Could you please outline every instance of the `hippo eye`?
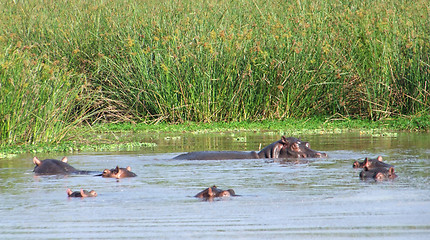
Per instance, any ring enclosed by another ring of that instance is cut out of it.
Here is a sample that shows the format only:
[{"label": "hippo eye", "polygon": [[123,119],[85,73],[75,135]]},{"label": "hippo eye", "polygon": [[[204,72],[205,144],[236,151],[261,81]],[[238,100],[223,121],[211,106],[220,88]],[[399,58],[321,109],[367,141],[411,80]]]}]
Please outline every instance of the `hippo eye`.
[{"label": "hippo eye", "polygon": [[305,146],[308,148],[310,148],[310,144],[307,142],[306,141]]}]

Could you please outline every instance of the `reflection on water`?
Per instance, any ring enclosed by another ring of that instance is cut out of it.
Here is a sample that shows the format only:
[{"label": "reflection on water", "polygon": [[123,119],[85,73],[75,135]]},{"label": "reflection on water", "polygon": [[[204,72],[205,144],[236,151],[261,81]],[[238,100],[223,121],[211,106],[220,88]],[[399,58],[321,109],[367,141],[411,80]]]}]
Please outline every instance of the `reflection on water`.
[{"label": "reflection on water", "polygon": [[[32,155],[25,155],[10,159],[0,159],[0,201],[1,221],[0,236],[7,239],[90,238],[131,238],[162,239],[195,238],[212,239],[219,237],[249,239],[303,239],[363,238],[427,239],[430,234],[430,134],[399,133],[396,138],[374,138],[353,133],[348,134],[303,136],[314,149],[326,152],[330,158],[297,163],[285,161],[257,160],[201,161],[171,160],[181,152],[203,150],[258,150],[261,142],[263,147],[281,137],[276,135],[243,133],[218,135],[182,135],[173,139],[167,135],[153,136],[137,136],[148,141],[157,142],[158,147],[137,152],[119,153],[84,153],[68,156],[70,164],[78,169],[101,171],[106,168],[131,166],[138,177],[118,180],[91,176],[33,176]],[[359,171],[352,168],[353,161],[382,155],[387,163],[395,165],[398,178],[393,181],[379,183],[359,181]],[[223,189],[233,188],[240,197],[229,198],[206,202],[192,197],[197,193],[214,184]],[[99,195],[95,198],[67,198],[66,188],[96,190]],[[43,159],[49,157],[60,159],[62,154],[39,155]]]}]

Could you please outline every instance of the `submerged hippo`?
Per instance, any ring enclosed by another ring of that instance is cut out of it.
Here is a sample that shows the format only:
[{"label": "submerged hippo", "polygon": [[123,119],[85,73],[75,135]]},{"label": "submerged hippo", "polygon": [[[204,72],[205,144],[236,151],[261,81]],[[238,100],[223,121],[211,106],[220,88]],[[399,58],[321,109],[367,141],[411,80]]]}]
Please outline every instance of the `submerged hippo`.
[{"label": "submerged hippo", "polygon": [[378,156],[378,157],[374,159],[370,159],[366,157],[364,161],[362,162],[355,161],[353,164],[353,168],[365,168],[365,167],[370,170],[376,168],[389,168],[394,166],[383,162],[382,156]]},{"label": "submerged hippo", "polygon": [[211,199],[217,197],[222,197],[239,196],[237,195],[236,195],[233,189],[224,190],[220,189],[218,189],[215,185],[213,186],[208,188],[202,191],[195,195],[195,197],[200,198],[207,199]]},{"label": "submerged hippo", "polygon": [[102,174],[97,175],[99,176],[111,178],[118,178],[116,179],[130,177],[136,177],[137,175],[135,173],[131,172],[131,167],[127,166],[126,168],[120,168],[117,166],[116,168],[112,169],[105,169]]},{"label": "submerged hippo", "polygon": [[40,160],[36,157],[33,158],[33,163],[35,164],[34,173],[37,175],[58,175],[79,174],[95,174],[99,172],[90,171],[86,171],[78,170],[73,167],[66,162],[68,161],[67,157],[63,157],[61,161],[60,160],[52,159],[50,159]]},{"label": "submerged hippo", "polygon": [[375,179],[373,180],[380,181],[387,180],[396,178],[397,176],[394,171],[394,167],[384,168],[386,167],[379,167],[371,169],[366,168],[368,167],[363,167],[365,168],[360,172],[360,175],[359,175],[362,180]]},{"label": "submerged hippo", "polygon": [[82,197],[80,198],[89,197],[96,197],[97,195],[97,193],[93,190],[89,191],[85,190],[75,191],[74,193],[71,189],[67,189],[68,198],[69,197]]},{"label": "submerged hippo", "polygon": [[191,152],[179,155],[173,158],[175,159],[188,160],[216,160],[239,159],[248,159],[271,158],[289,158],[324,157],[328,156],[324,153],[320,153],[311,149],[308,142],[301,142],[300,139],[289,137],[282,136],[281,139],[267,146],[257,153],[258,152],[253,151],[249,152],[239,151],[203,151]]},{"label": "submerged hippo", "polygon": [[378,156],[378,157],[374,159],[370,159],[366,157],[364,161],[362,162],[355,161],[353,164],[353,168],[360,168],[364,169],[359,174],[361,180],[367,180],[372,179],[377,181],[381,181],[396,178],[397,176],[394,171],[394,166],[383,162],[382,156]]}]

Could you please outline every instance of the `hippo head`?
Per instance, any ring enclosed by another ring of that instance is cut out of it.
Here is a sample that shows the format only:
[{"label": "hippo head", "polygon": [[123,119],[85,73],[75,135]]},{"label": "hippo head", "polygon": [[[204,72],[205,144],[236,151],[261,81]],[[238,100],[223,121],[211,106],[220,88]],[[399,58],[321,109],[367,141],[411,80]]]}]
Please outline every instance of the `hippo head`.
[{"label": "hippo head", "polygon": [[310,148],[310,146],[309,142],[304,142],[299,139],[293,137],[289,137],[285,139],[288,143],[285,147],[281,149],[280,153],[279,158],[316,158],[327,157],[327,154],[316,151]]},{"label": "hippo head", "polygon": [[218,193],[216,197],[225,197],[236,196],[236,195],[233,189],[227,189],[229,190],[225,190],[221,192],[219,194]]},{"label": "hippo head", "polygon": [[61,161],[56,160],[57,163],[55,163],[54,159],[46,159],[49,161],[43,160],[44,161],[37,159],[39,158],[35,157],[33,159],[33,164],[34,162],[35,166],[34,170],[43,166],[44,167],[48,166],[49,165],[54,165],[62,164],[59,162],[65,163],[69,162],[68,161],[67,157],[63,157],[61,160]]},{"label": "hippo head", "polygon": [[97,195],[97,193],[93,190],[89,191],[80,189],[82,190],[80,191],[82,196],[85,197],[96,197]]},{"label": "hippo head", "polygon": [[50,159],[40,160],[36,157],[33,158],[33,162],[35,165],[33,172],[34,171],[36,175],[45,175],[66,174],[70,174],[78,171],[73,167],[71,166],[67,163],[67,157],[63,157],[61,161],[60,160],[52,159]]},{"label": "hippo head", "polygon": [[131,167],[121,168],[117,167],[113,169],[105,169],[101,175],[102,177],[115,178],[120,179],[118,178],[130,177],[134,177],[137,175],[132,172],[131,171]]},{"label": "hippo head", "polygon": [[353,168],[366,168],[370,170],[371,169],[382,167],[389,168],[393,166],[389,164],[383,162],[383,160],[382,156],[378,156],[377,158],[373,159],[367,158],[367,156],[363,162],[355,161],[353,164]]},{"label": "hippo head", "polygon": [[210,200],[217,197],[222,197],[239,196],[237,195],[236,195],[234,190],[232,189],[224,190],[217,188],[214,184],[214,186],[208,188],[202,191],[196,195],[194,196],[196,197],[205,199]]},{"label": "hippo head", "polygon": [[397,176],[394,171],[394,167],[390,167],[389,169],[383,168],[380,171],[379,169],[375,171],[374,179],[377,181],[381,181],[389,179],[393,179],[397,177]]},{"label": "hippo head", "polygon": [[97,193],[93,190],[89,191],[81,189],[80,191],[75,191],[74,193],[71,189],[67,189],[67,193],[69,197],[82,197],[80,198],[89,197],[96,197],[97,195]]}]

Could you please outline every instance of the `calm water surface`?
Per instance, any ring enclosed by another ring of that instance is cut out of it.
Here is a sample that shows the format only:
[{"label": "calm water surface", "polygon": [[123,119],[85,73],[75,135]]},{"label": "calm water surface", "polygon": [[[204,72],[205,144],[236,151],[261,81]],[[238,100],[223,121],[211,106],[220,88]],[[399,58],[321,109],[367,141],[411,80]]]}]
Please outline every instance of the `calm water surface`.
[{"label": "calm water surface", "polygon": [[[308,163],[302,164],[265,160],[239,160],[205,161],[171,160],[181,152],[204,150],[257,150],[279,139],[281,135],[248,133],[222,134],[130,136],[159,144],[154,148],[145,148],[135,152],[83,153],[68,155],[69,163],[77,169],[102,171],[107,168],[130,166],[139,177],[119,180],[90,176],[34,176],[32,159],[33,155],[22,155],[9,159],[0,159],[0,238],[5,239],[68,239],[83,238],[118,239],[122,238],[167,239],[212,239],[223,237],[230,239],[381,239],[430,239],[430,134],[412,133],[400,133],[395,137],[380,137],[362,136],[358,133],[313,135],[306,135],[301,138],[309,141],[313,149],[325,152],[330,156],[326,159],[315,159]],[[353,161],[382,155],[386,162],[395,165],[398,178],[393,181],[378,183],[361,181],[358,176],[359,171],[352,168]],[[193,197],[196,193],[214,184],[223,189],[233,188],[241,196],[207,202]],[[95,198],[67,198],[66,188],[96,190],[99,195]],[[61,159],[62,153],[37,155],[40,159],[51,158]]]}]

